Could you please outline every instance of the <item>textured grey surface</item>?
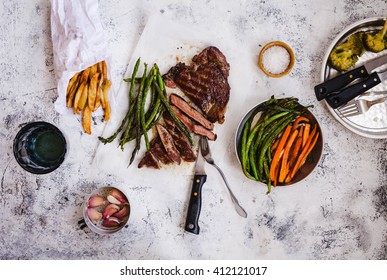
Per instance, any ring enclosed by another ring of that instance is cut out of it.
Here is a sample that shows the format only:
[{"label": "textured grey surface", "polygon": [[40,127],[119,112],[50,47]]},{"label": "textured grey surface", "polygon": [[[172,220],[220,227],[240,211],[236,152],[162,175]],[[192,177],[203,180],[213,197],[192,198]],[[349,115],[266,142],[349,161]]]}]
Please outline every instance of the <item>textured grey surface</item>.
[{"label": "textured grey surface", "polygon": [[[234,42],[255,61],[261,46],[272,40],[281,40],[290,43],[296,55],[296,64],[290,75],[280,79],[269,79],[260,72],[246,73],[254,84],[251,92],[240,92],[234,88],[231,94],[244,94],[246,99],[246,111],[254,104],[274,94],[278,97],[289,95],[299,97],[302,103],[315,104],[314,112],[322,124],[325,141],[323,157],[317,169],[303,183],[293,187],[276,189],[269,195],[265,195],[265,188],[243,178],[233,151],[233,131],[229,131],[230,144],[224,147],[221,164],[226,170],[235,191],[249,215],[245,221],[235,214],[221,180],[214,169],[207,168],[210,180],[203,193],[205,197],[201,219],[202,233],[198,236],[187,235],[183,230],[187,200],[174,198],[174,192],[179,197],[188,197],[191,177],[186,176],[184,185],[169,183],[142,184],[141,178],[132,178],[131,185],[117,177],[92,168],[91,163],[98,144],[96,136],[101,134],[104,124],[100,118],[93,118],[93,137],[82,133],[79,117],[58,115],[53,108],[56,95],[50,28],[50,2],[41,0],[27,1],[5,0],[0,5],[0,120],[0,210],[2,218],[0,225],[0,259],[387,259],[387,141],[367,139],[348,131],[332,117],[327,109],[314,99],[313,86],[319,81],[322,58],[332,39],[345,27],[363,18],[387,15],[387,1],[292,0],[288,1],[170,1],[100,1],[100,11],[112,54],[113,84],[117,90],[149,14],[155,12],[181,23],[193,25],[202,30],[209,28]],[[12,154],[12,142],[17,132],[24,123],[35,120],[48,121],[58,126],[67,136],[70,150],[64,164],[53,173],[39,176],[27,173],[18,166]],[[115,185],[123,188],[129,193],[133,211],[127,228],[112,236],[100,236],[78,226],[83,200],[95,188],[104,185]]]}]

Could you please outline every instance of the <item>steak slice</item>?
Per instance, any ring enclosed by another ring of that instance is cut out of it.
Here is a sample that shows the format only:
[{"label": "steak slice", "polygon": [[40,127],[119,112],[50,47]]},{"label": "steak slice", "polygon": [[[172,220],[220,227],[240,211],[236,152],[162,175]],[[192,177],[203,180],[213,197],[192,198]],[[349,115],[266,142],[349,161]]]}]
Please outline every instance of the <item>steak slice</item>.
[{"label": "steak slice", "polygon": [[157,135],[157,137],[151,140],[150,147],[151,145],[150,151],[154,156],[157,160],[159,160],[162,164],[167,165],[173,162],[169,157],[162,143],[160,138]]},{"label": "steak slice", "polygon": [[210,140],[211,140],[215,141],[217,137],[213,132],[200,125],[195,124],[194,121],[193,121],[175,106],[171,104],[171,107],[173,110],[178,119],[186,126],[189,131],[198,135],[205,136]]},{"label": "steak slice", "polygon": [[187,103],[183,98],[175,94],[171,94],[170,97],[170,103],[171,103],[182,111],[187,115],[197,122],[199,123],[206,128],[210,130],[214,129],[214,124],[206,119],[203,115],[194,108]]},{"label": "steak slice", "polygon": [[165,127],[157,123],[156,128],[158,133],[160,137],[162,143],[168,155],[168,157],[176,163],[179,164],[181,163],[180,154],[175,145],[172,137],[168,131]]},{"label": "steak slice", "polygon": [[224,116],[230,95],[230,87],[227,80],[230,67],[224,55],[215,47],[212,46],[205,49],[199,54],[194,56],[192,60],[194,65],[188,66],[183,63],[179,63],[168,71],[164,76],[167,85],[172,85],[171,80],[188,96],[191,101],[203,111],[211,122],[215,122],[224,123]]},{"label": "steak slice", "polygon": [[166,125],[167,130],[168,130],[172,137],[175,145],[179,152],[182,159],[187,162],[193,162],[196,160],[196,156],[193,150],[192,149],[189,141],[182,131],[176,126],[176,124],[169,113],[164,113],[163,117]]},{"label": "steak slice", "polygon": [[143,166],[152,167],[150,168],[160,169],[160,165],[159,165],[158,161],[165,165],[167,165],[173,162],[168,156],[163,146],[159,137],[158,136],[154,138],[153,138],[150,143],[150,148],[145,154],[141,161],[139,163],[138,168],[142,168]]},{"label": "steak slice", "polygon": [[141,168],[145,166],[148,167],[156,169],[160,169],[160,166],[157,160],[154,156],[150,150],[146,152],[144,156],[141,160],[138,165],[138,168]]}]

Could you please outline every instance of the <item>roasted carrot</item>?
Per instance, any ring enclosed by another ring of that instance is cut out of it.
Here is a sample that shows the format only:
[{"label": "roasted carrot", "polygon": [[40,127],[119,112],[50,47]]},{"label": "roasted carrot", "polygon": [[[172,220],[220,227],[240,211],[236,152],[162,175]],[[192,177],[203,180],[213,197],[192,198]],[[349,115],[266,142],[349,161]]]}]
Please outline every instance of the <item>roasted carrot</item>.
[{"label": "roasted carrot", "polygon": [[285,146],[282,158],[282,162],[280,170],[279,175],[278,181],[281,183],[284,182],[285,178],[289,171],[289,160],[288,162],[290,150],[292,146],[294,141],[296,138],[298,134],[298,130],[294,130],[293,132],[288,139]]},{"label": "roasted carrot", "polygon": [[304,164],[309,154],[310,154],[314,147],[317,142],[319,136],[319,132],[317,132],[308,149],[308,150],[304,156],[304,157],[301,161],[301,167]]},{"label": "roasted carrot", "polygon": [[289,169],[292,169],[297,159],[302,147],[302,140],[303,140],[302,136],[298,135],[291,150],[289,158]]},{"label": "roasted carrot", "polygon": [[[303,163],[304,157],[306,160],[306,157],[310,152],[312,149],[314,145],[317,140],[317,137],[314,139],[317,129],[317,126],[314,126],[314,127],[308,138],[308,139],[299,156],[297,159],[296,163],[293,168],[290,174],[290,179],[292,179],[296,173],[300,168]],[[316,135],[318,136],[319,134]]]},{"label": "roasted carrot", "polygon": [[273,158],[271,162],[270,169],[270,178],[273,182],[274,181],[275,175],[275,169],[276,167],[279,163],[279,161],[283,153],[283,149],[288,137],[289,137],[292,126],[290,124],[288,125],[287,125],[281,137],[281,139],[279,143]]},{"label": "roasted carrot", "polygon": [[298,116],[295,120],[293,124],[293,130],[297,129],[298,124],[301,122],[307,122],[308,124],[309,120],[307,117],[303,116]]},{"label": "roasted carrot", "polygon": [[281,164],[282,160],[282,157],[279,161],[279,162],[275,168],[274,173],[274,178],[272,179],[275,179],[271,181],[273,181],[273,186],[276,187],[278,182],[279,175],[280,169],[282,162]]},{"label": "roasted carrot", "polygon": [[271,150],[272,152],[277,148],[280,141],[280,138],[277,138],[271,147]]},{"label": "roasted carrot", "polygon": [[304,147],[309,136],[310,132],[310,127],[311,127],[309,123],[307,123],[306,125],[305,123],[303,134],[303,139],[302,146]]},{"label": "roasted carrot", "polygon": [[304,131],[304,126],[300,126],[299,132],[298,136],[301,136],[301,138]]}]

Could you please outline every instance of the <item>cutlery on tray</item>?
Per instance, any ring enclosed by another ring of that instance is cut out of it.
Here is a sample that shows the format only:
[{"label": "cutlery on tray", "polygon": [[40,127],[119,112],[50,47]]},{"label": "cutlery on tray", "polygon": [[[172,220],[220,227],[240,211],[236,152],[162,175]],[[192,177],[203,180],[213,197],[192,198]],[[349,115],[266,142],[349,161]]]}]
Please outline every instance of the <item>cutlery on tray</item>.
[{"label": "cutlery on tray", "polygon": [[350,117],[360,115],[366,113],[372,106],[385,102],[387,99],[387,94],[386,96],[379,98],[375,100],[358,99],[352,100],[343,106],[338,109],[338,110],[343,117]]},{"label": "cutlery on tray", "polygon": [[374,72],[370,74],[368,78],[360,82],[350,86],[341,91],[340,93],[335,95],[331,95],[325,98],[328,104],[334,109],[335,109],[347,103],[356,97],[363,93],[364,93],[375,86],[379,84],[387,78],[387,70],[380,73]]},{"label": "cutlery on tray", "polygon": [[315,86],[314,90],[315,90],[316,97],[319,101],[331,95],[339,92],[347,86],[355,81],[360,78],[366,78],[371,75],[372,71],[385,64],[387,64],[387,54],[379,57],[372,60],[368,61],[363,65],[339,75],[332,78],[320,84]]}]

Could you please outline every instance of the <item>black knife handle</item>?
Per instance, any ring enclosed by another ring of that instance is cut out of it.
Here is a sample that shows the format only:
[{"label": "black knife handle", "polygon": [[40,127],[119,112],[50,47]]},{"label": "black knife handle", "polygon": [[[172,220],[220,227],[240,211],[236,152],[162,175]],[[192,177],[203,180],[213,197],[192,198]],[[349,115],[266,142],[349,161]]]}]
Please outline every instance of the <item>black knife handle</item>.
[{"label": "black knife handle", "polygon": [[355,80],[359,78],[363,78],[368,76],[368,72],[364,66],[360,66],[360,67],[354,69],[346,72],[324,82],[316,86],[315,87],[314,89],[317,100],[321,100],[327,97],[329,94],[334,93],[340,90]]},{"label": "black knife handle", "polygon": [[185,229],[185,231],[195,234],[199,234],[200,228],[198,224],[200,214],[201,210],[201,197],[202,187],[203,185],[206,181],[207,175],[199,175],[195,174],[193,181],[190,199],[188,209],[186,220]]},{"label": "black knife handle", "polygon": [[335,109],[345,104],[356,97],[357,96],[365,92],[375,86],[381,82],[377,73],[372,73],[369,77],[361,82],[348,87],[339,93],[335,95],[329,96],[325,99],[331,107]]}]

